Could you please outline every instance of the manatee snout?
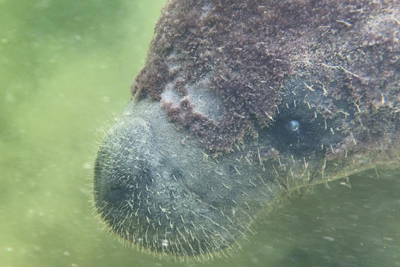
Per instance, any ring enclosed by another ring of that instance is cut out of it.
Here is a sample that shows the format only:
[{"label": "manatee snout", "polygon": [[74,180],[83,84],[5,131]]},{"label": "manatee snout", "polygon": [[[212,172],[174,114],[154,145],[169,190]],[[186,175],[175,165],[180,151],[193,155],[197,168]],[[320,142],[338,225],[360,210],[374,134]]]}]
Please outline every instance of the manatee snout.
[{"label": "manatee snout", "polygon": [[110,231],[128,243],[137,245],[141,249],[161,254],[180,256],[197,256],[208,257],[214,252],[229,248],[219,253],[227,253],[240,247],[236,240],[247,232],[255,214],[262,207],[254,200],[258,197],[250,192],[257,187],[245,193],[242,189],[246,187],[246,181],[234,181],[232,175],[227,176],[228,172],[235,173],[235,163],[227,161],[226,168],[222,168],[220,163],[206,157],[203,152],[188,141],[186,145],[176,141],[185,138],[183,134],[170,127],[157,104],[148,104],[148,110],[145,114],[131,115],[137,110],[144,110],[131,105],[127,108],[134,111],[126,113],[120,118],[106,135],[98,152],[95,168],[94,183],[94,193],[95,207],[100,218]]}]

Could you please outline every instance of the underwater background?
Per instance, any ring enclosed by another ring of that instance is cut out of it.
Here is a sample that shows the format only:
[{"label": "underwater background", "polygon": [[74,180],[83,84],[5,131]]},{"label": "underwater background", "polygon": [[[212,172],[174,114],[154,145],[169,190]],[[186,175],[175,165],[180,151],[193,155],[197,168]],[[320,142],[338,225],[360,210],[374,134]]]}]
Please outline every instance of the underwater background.
[{"label": "underwater background", "polygon": [[[63,266],[79,267],[128,266],[194,266],[193,262],[180,264],[171,260],[159,259],[123,245],[105,230],[93,214],[90,201],[93,163],[97,148],[102,136],[130,99],[129,87],[134,76],[142,67],[157,18],[165,0],[90,0],[76,1],[54,0],[0,0],[0,267],[30,267]],[[200,266],[308,266],[400,266],[400,171],[372,170],[352,177],[348,180],[343,179],[296,194],[281,208],[268,215],[261,216],[247,240],[242,240],[243,248],[233,256],[195,265]]]}]

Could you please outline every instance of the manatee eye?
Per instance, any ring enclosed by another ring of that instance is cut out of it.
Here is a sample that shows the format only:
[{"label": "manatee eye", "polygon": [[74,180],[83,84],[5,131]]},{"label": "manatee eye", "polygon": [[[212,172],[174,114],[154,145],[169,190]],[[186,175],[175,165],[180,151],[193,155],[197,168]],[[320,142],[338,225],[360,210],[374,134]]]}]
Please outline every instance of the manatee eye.
[{"label": "manatee eye", "polygon": [[297,120],[293,120],[289,121],[286,125],[286,127],[289,131],[293,131],[294,132],[299,130],[300,124]]},{"label": "manatee eye", "polygon": [[280,112],[276,115],[274,123],[259,132],[260,141],[265,138],[265,142],[278,151],[281,155],[285,154],[297,157],[309,157],[310,155],[317,154],[319,155],[325,153],[321,148],[326,143],[325,139],[330,133],[325,128],[325,122],[322,116],[315,117],[316,109],[310,109],[305,103],[297,103],[296,107],[292,107],[288,105],[284,104],[279,107]]}]

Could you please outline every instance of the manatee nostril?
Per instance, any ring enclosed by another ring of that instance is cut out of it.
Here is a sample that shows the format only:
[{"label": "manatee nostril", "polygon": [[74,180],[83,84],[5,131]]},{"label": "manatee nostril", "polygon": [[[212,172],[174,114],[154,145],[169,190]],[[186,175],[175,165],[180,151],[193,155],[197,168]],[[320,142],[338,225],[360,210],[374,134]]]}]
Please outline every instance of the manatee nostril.
[{"label": "manatee nostril", "polygon": [[110,203],[118,203],[122,202],[128,198],[128,195],[126,189],[120,188],[114,188],[109,191],[107,195],[107,198]]}]

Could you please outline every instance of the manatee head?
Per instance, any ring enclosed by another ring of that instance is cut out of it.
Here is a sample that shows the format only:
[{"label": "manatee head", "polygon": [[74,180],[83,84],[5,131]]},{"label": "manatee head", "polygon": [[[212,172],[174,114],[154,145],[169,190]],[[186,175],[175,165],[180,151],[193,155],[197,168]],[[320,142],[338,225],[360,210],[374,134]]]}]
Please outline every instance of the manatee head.
[{"label": "manatee head", "polygon": [[96,211],[109,230],[128,243],[137,245],[140,249],[162,255],[171,255],[183,258],[207,259],[215,254],[230,254],[240,247],[240,241],[251,229],[252,223],[262,211],[269,211],[284,197],[303,188],[341,178],[371,168],[395,168],[400,166],[400,9],[396,1],[375,2],[355,0],[335,1],[291,1],[169,0],[166,5],[158,22],[144,68],[136,77],[132,86],[132,100],[105,136],[98,152],[94,174],[94,197]]}]

